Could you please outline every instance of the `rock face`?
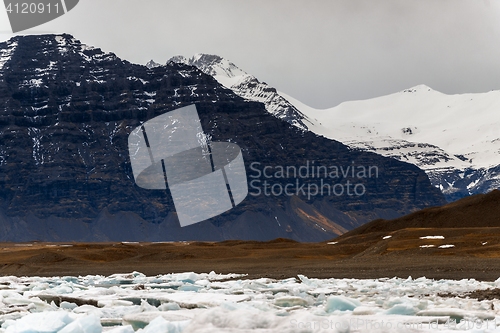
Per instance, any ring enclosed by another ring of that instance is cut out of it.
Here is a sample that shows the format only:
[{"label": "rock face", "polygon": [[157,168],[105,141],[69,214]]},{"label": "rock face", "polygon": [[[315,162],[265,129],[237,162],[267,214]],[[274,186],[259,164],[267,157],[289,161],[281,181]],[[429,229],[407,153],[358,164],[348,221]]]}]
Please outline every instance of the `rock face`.
[{"label": "rock face", "polygon": [[[331,238],[375,218],[392,218],[429,206],[442,204],[444,199],[441,193],[431,185],[424,172],[414,166],[368,152],[354,151],[342,144],[302,130],[269,114],[263,104],[244,100],[195,67],[172,63],[166,66],[150,67],[134,65],[100,49],[86,46],[69,35],[18,36],[0,46],[0,239],[15,241],[37,240],[56,241],[145,241],[245,239],[264,240],[283,237],[304,241],[317,241]],[[204,131],[215,141],[228,141],[238,144],[242,150],[250,186],[248,197],[237,207],[215,218],[184,228],[180,227],[169,191],[142,189],[135,185],[128,154],[127,140],[131,130],[153,117],[190,104],[196,105]],[[322,180],[346,191],[341,195],[311,195]],[[313,166],[327,166],[330,174],[338,167],[337,177],[312,175]],[[265,195],[264,180],[274,187],[274,194]],[[362,170],[372,170],[372,176],[359,174]],[[293,174],[292,170],[301,170],[306,177]],[[288,185],[290,196],[280,193]],[[280,167],[291,172],[279,174]],[[352,194],[357,183],[358,195]]]}]

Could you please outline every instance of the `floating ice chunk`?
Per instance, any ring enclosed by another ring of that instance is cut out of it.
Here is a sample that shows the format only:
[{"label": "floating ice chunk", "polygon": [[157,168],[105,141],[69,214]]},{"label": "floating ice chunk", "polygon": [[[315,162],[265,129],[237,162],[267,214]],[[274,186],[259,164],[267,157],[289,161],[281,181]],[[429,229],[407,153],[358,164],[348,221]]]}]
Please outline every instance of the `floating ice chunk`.
[{"label": "floating ice chunk", "polygon": [[176,280],[179,281],[187,283],[193,283],[199,279],[199,275],[193,272],[188,272],[190,273],[181,273],[176,275]]},{"label": "floating ice chunk", "polygon": [[319,285],[317,281],[314,280],[316,279],[310,279],[307,277],[303,275],[297,274],[299,275],[297,275],[300,281],[304,284],[308,286],[315,287],[319,287]]},{"label": "floating ice chunk", "polygon": [[416,313],[417,316],[447,316],[454,320],[459,321],[465,318],[472,318],[482,320],[494,320],[496,315],[488,313],[475,311],[467,311],[462,309],[454,308],[435,308],[433,309],[423,310]]},{"label": "floating ice chunk", "polygon": [[4,333],[35,333],[39,332],[48,333],[56,333],[71,322],[73,321],[65,311],[55,311],[53,312],[44,312],[29,314],[16,321],[8,320],[2,324],[2,328],[6,329]]},{"label": "floating ice chunk", "polygon": [[152,312],[159,311],[156,306],[151,305],[145,300],[141,300],[140,311],[143,312]]},{"label": "floating ice chunk", "polygon": [[23,297],[16,293],[14,295],[10,295],[7,297],[4,296],[3,303],[7,305],[28,305],[32,303],[40,303],[40,305],[44,305],[43,304],[47,305],[46,303],[37,298],[30,299]]},{"label": "floating ice chunk", "polygon": [[90,315],[92,314],[100,317],[102,315],[102,311],[101,309],[91,305],[83,305],[73,309],[73,313],[80,314]]},{"label": "floating ice chunk", "polygon": [[421,245],[420,248],[431,248],[435,247],[435,245]]},{"label": "floating ice chunk", "polygon": [[387,235],[389,236],[385,236],[381,239],[385,239],[383,240],[388,239],[392,237],[392,235]]},{"label": "floating ice chunk", "polygon": [[193,318],[168,312],[143,312],[141,313],[135,313],[126,315],[123,317],[123,321],[126,325],[130,325],[136,330],[142,328],[144,328],[151,323],[160,316],[164,321],[173,322],[188,322]]},{"label": "floating ice chunk", "polygon": [[246,276],[249,274],[237,274],[233,273],[227,274],[217,274],[213,271],[212,271],[208,274],[207,278],[211,281],[217,280],[232,279]]},{"label": "floating ice chunk", "polygon": [[[125,300],[109,299],[111,300],[99,300],[98,303],[98,307],[107,307],[126,306],[133,306],[134,304],[133,302]],[[61,306],[62,308],[62,304],[61,302]]]},{"label": "floating ice chunk", "polygon": [[372,315],[377,314],[380,310],[380,308],[371,306],[359,306],[354,309],[352,314],[355,315]]},{"label": "floating ice chunk", "polygon": [[133,333],[135,332],[131,325],[127,325],[125,326],[121,326],[111,329],[112,330],[107,330],[106,333]]},{"label": "floating ice chunk", "polygon": [[437,248],[441,248],[444,249],[447,248],[452,248],[456,246],[452,244],[444,244],[446,245],[442,245]]},{"label": "floating ice chunk", "polygon": [[102,327],[100,323],[100,319],[93,315],[89,315],[91,316],[87,316],[79,318],[69,324],[57,333],[102,333]]},{"label": "floating ice chunk", "polygon": [[330,313],[337,310],[342,311],[351,311],[355,309],[357,307],[361,305],[361,303],[357,300],[342,296],[331,296],[326,300],[325,311],[329,313]]},{"label": "floating ice chunk", "polygon": [[420,239],[445,239],[445,237],[443,236],[422,236],[424,237],[420,237]]},{"label": "floating ice chunk", "polygon": [[134,271],[134,272],[126,274],[114,274],[108,277],[105,281],[106,282],[110,284],[130,284],[139,283],[145,280],[146,276],[142,273]]},{"label": "floating ice chunk", "polygon": [[158,308],[158,310],[163,311],[173,311],[180,310],[181,308],[177,303],[173,302],[162,303]]},{"label": "floating ice chunk", "polygon": [[339,243],[337,242],[328,242],[327,244],[333,245]]},{"label": "floating ice chunk", "polygon": [[[5,323],[9,322],[10,323],[23,317],[27,314],[27,311],[15,311],[14,309],[10,309],[10,311],[14,311],[7,314],[1,315],[0,316],[0,323]],[[0,330],[0,332],[1,332],[3,333],[4,332]]]},{"label": "floating ice chunk", "polygon": [[[193,319],[186,329],[186,332],[220,333],[225,332],[239,332],[243,333],[260,332],[298,332],[307,332],[304,330],[290,330],[290,317],[283,318],[271,312],[267,312],[255,310],[244,310],[240,309],[234,310],[228,310],[220,308],[213,308],[202,312]],[[278,327],[280,323],[286,324],[287,327]]]},{"label": "floating ice chunk", "polygon": [[179,291],[194,291],[196,292],[203,288],[200,286],[193,285],[191,284],[186,284],[188,285],[183,285],[178,288]]},{"label": "floating ice chunk", "polygon": [[304,299],[300,297],[292,296],[286,296],[284,297],[280,297],[275,299],[275,305],[282,307],[307,306],[308,302]]},{"label": "floating ice chunk", "polygon": [[185,308],[210,307],[219,305],[224,302],[233,302],[235,303],[245,301],[250,299],[250,295],[229,295],[217,293],[207,293],[185,292],[180,293],[176,293],[164,295],[161,296],[162,301],[178,303],[180,307]]},{"label": "floating ice chunk", "polygon": [[386,311],[385,310],[385,314],[394,315],[415,315],[416,311],[414,307],[410,304],[406,303],[401,303],[403,304],[397,304],[395,305],[390,309]]},{"label": "floating ice chunk", "polygon": [[138,332],[145,333],[181,333],[184,329],[189,323],[191,321],[178,321],[172,322],[168,321],[161,317],[157,317],[157,318],[151,321],[144,329]]},{"label": "floating ice chunk", "polygon": [[322,294],[326,295],[334,293],[338,290],[330,288],[316,288],[307,291],[308,294],[316,296]]},{"label": "floating ice chunk", "polygon": [[78,307],[79,306],[75,303],[71,303],[66,301],[62,301],[60,304],[60,308],[63,309],[72,310]]},{"label": "floating ice chunk", "polygon": [[61,285],[53,288],[51,288],[51,292],[57,294],[69,294],[73,292],[74,290],[71,286],[67,285]]},{"label": "floating ice chunk", "polygon": [[200,279],[202,280],[198,280],[194,283],[198,286],[209,287],[211,283],[208,279]]}]

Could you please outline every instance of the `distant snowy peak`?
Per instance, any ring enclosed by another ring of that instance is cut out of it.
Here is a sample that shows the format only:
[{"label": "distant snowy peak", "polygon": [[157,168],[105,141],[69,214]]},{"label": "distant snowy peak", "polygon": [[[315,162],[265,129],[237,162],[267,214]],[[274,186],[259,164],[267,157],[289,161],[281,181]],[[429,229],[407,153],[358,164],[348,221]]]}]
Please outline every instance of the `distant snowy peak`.
[{"label": "distant snowy peak", "polygon": [[199,69],[206,74],[214,77],[222,84],[228,88],[230,88],[234,85],[238,84],[245,79],[252,76],[240,69],[230,61],[217,55],[204,54],[199,53],[190,58],[179,55],[171,58],[167,62],[172,62],[181,63],[197,67]]},{"label": "distant snowy peak", "polygon": [[[461,156],[453,159],[456,167],[492,167],[500,164],[500,133],[498,129],[500,125],[500,90],[484,93],[447,95],[422,85],[397,93],[366,100],[346,102],[328,110],[317,110],[296,105],[298,109],[308,116],[319,121],[323,126],[321,134],[343,142],[358,141],[387,142],[387,138],[434,145],[448,152],[450,156]],[[432,163],[420,166],[427,169],[435,167]],[[293,104],[293,100],[288,100]]]},{"label": "distant snowy peak", "polygon": [[371,151],[389,157],[414,164],[426,171],[433,184],[441,189],[450,200],[457,199],[466,195],[487,192],[500,186],[500,179],[500,91],[492,91],[485,93],[478,93],[447,95],[424,85],[419,85],[393,94],[365,100],[344,102],[333,108],[322,110],[312,108],[291,97],[281,93],[294,106],[316,123],[308,129],[316,133],[342,142],[354,148]]},{"label": "distant snowy peak", "polygon": [[275,89],[264,82],[260,82],[257,78],[240,69],[234,64],[228,60],[217,55],[203,54],[197,54],[190,58],[182,56],[175,56],[168,60],[167,63],[172,62],[181,63],[197,67],[204,73],[213,77],[224,86],[232,90],[241,97],[250,100],[264,103],[268,112],[279,118],[284,120],[306,131],[314,123],[278,93]]},{"label": "distant snowy peak", "polygon": [[152,68],[159,67],[162,65],[158,63],[153,60],[150,60],[150,61],[146,63],[146,67],[150,69]]},{"label": "distant snowy peak", "polygon": [[424,84],[421,84],[414,87],[407,89],[402,90],[401,92],[404,93],[411,93],[424,92],[428,92],[435,91],[430,87]]}]

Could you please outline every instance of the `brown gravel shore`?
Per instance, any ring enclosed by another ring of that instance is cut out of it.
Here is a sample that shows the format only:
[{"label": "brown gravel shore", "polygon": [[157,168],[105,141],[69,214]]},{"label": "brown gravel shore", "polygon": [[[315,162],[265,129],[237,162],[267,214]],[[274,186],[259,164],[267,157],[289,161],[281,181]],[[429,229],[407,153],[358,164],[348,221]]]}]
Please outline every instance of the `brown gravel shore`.
[{"label": "brown gravel shore", "polygon": [[282,239],[266,242],[244,241],[205,242],[135,243],[0,243],[0,275],[13,275],[48,276],[126,273],[136,271],[149,275],[192,271],[197,272],[238,273],[248,274],[248,278],[268,277],[280,279],[302,275],[320,278],[342,278],[425,277],[437,279],[460,279],[495,280],[500,277],[500,191],[496,190],[489,193],[471,196],[441,207],[428,208],[394,220],[375,220],[343,235],[330,242],[312,243],[303,243]]},{"label": "brown gravel shore", "polygon": [[[268,277],[277,279],[293,277],[299,274],[320,278],[346,278],[419,277],[455,279],[472,278],[479,280],[496,280],[500,275],[500,256],[493,255],[483,256],[477,255],[470,251],[426,251],[421,249],[418,243],[395,250],[389,244],[401,245],[402,238],[415,238],[406,235],[383,240],[379,234],[374,241],[366,238],[362,241],[345,240],[337,244],[319,243],[301,243],[280,239],[268,242],[230,241],[217,243],[207,242],[145,243],[0,243],[0,275],[33,276],[53,276],[99,274],[106,275],[136,271],[151,275],[191,271],[197,272],[238,273],[248,274],[248,278]],[[418,231],[427,235],[430,230]],[[385,244],[381,251],[381,243]]]}]

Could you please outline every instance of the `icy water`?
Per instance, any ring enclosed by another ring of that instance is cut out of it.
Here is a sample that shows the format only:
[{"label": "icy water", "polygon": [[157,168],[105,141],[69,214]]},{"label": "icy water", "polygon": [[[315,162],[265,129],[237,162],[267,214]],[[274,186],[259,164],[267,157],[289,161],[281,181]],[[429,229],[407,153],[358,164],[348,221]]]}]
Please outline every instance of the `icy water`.
[{"label": "icy water", "polygon": [[0,332],[88,333],[103,332],[205,332],[403,332],[500,332],[500,301],[481,301],[458,297],[443,297],[437,295],[500,287],[500,279],[494,282],[482,282],[474,280],[434,280],[423,278],[362,280],[354,279],[314,279],[303,276],[282,280],[261,279],[247,280],[242,275],[200,274],[192,273],[170,274],[151,277],[136,272],[109,276],[59,277],[0,277]]}]

